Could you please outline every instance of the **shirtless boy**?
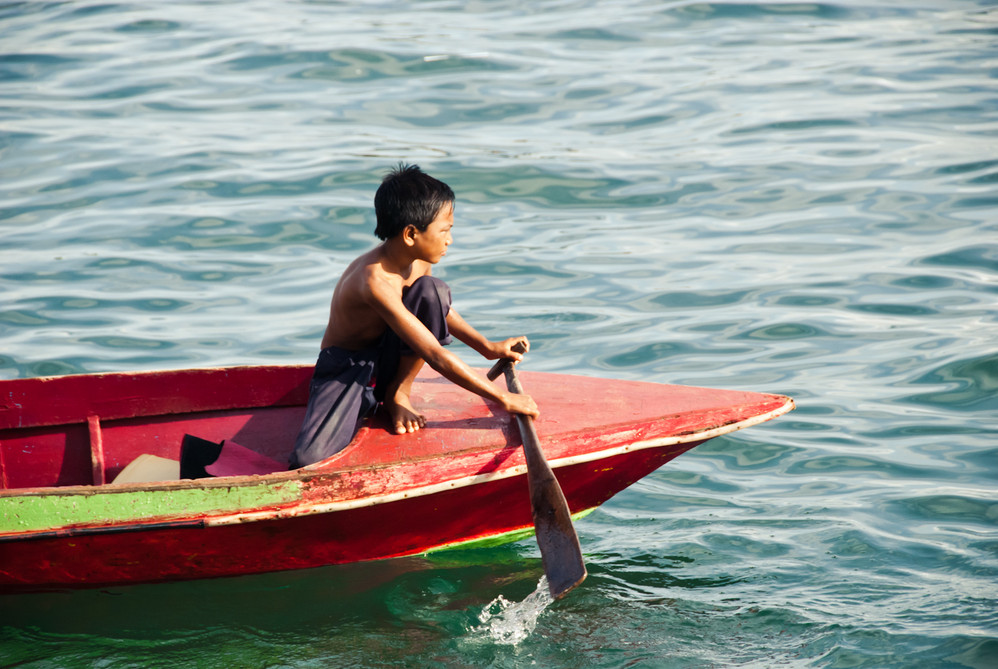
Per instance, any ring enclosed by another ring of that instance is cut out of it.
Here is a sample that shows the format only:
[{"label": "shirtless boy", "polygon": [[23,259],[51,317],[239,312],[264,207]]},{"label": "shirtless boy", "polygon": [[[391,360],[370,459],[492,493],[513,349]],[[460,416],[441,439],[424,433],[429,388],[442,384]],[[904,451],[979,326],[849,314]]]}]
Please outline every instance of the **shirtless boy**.
[{"label": "shirtless boy", "polygon": [[333,293],[329,319],[310,388],[309,406],[290,461],[293,469],[317,462],[337,453],[351,441],[362,421],[380,402],[396,433],[402,434],[424,428],[427,420],[414,408],[411,398],[412,383],[424,362],[447,379],[511,412],[537,417],[539,411],[531,396],[503,392],[443,347],[456,337],[490,361],[504,356],[519,362],[523,357],[514,347],[530,348],[525,336],[496,341],[487,340],[450,306],[450,291],[444,282],[430,274],[432,266],[440,261],[452,241],[451,230],[454,224],[454,194],[447,185],[422,172],[417,165],[401,165],[386,176],[375,197],[377,224],[375,234],[384,242],[354,260],[342,274]]}]

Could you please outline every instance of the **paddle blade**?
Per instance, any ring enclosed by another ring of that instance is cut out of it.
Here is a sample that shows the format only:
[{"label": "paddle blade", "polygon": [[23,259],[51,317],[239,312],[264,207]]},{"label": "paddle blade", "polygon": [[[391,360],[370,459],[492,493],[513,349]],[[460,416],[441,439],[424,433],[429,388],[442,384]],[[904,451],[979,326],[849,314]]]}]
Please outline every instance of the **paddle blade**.
[{"label": "paddle blade", "polygon": [[562,489],[541,451],[534,432],[531,439],[532,425],[525,429],[524,422],[530,420],[524,417],[517,417],[524,440],[524,451],[527,462],[529,490],[536,536],[552,598],[558,599],[583,582],[587,575],[580,545]]}]

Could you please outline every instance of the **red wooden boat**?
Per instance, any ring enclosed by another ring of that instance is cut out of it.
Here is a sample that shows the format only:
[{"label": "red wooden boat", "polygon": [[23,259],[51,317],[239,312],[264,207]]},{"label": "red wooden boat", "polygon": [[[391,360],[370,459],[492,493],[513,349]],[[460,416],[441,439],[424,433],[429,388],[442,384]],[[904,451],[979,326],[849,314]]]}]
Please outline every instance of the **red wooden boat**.
[{"label": "red wooden boat", "polygon": [[[449,547],[499,543],[529,536],[533,529],[524,458],[517,426],[507,413],[430,372],[420,375],[414,395],[429,424],[415,434],[393,435],[376,418],[364,426],[349,447],[321,463],[289,472],[285,467],[306,403],[311,366],[263,366],[156,372],[96,374],[0,381],[0,593],[239,575],[420,554]],[[783,396],[521,371],[524,384],[543,410],[535,428],[575,518],[582,516],[666,462],[710,438],[769,420],[794,408],[792,400]],[[217,477],[177,480],[181,446],[185,433],[225,445],[234,459],[226,460]]]}]

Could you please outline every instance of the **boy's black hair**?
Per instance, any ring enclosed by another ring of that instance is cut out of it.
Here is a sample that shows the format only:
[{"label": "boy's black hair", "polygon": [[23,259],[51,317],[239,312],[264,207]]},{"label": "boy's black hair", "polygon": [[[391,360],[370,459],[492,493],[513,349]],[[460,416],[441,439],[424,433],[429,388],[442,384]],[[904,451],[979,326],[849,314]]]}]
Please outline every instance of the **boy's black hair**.
[{"label": "boy's black hair", "polygon": [[386,175],[376,193],[374,201],[377,221],[375,233],[378,238],[387,240],[401,233],[407,226],[412,225],[418,230],[425,231],[441,209],[448,204],[453,204],[455,197],[453,192],[449,186],[425,173],[418,166],[401,163]]}]

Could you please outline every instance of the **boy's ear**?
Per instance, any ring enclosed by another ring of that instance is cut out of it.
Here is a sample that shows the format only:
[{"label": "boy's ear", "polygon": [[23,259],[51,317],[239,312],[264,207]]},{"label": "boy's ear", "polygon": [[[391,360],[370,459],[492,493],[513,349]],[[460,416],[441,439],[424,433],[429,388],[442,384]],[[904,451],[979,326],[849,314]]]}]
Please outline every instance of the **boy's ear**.
[{"label": "boy's ear", "polygon": [[417,231],[414,225],[409,224],[405,227],[401,233],[403,242],[408,246],[412,246],[415,242],[415,235]]}]

